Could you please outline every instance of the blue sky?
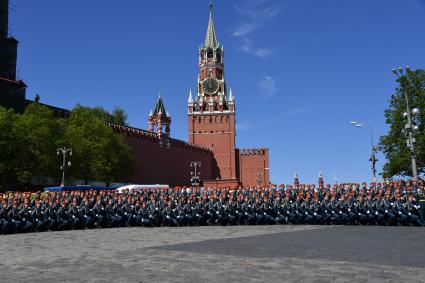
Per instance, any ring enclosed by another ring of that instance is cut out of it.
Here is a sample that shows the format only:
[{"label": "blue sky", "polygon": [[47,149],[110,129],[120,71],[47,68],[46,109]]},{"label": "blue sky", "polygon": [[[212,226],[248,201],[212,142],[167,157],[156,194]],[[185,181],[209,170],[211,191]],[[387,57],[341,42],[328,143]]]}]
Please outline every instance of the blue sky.
[{"label": "blue sky", "polygon": [[[425,0],[239,0],[214,0],[214,19],[218,38],[225,48],[225,77],[235,96],[237,111],[237,144],[240,148],[261,146],[270,148],[271,177],[274,183],[292,182],[295,170],[303,182],[316,182],[319,170],[323,171],[324,181],[333,182],[333,170],[340,181],[359,181],[372,179],[368,159],[370,152],[370,140],[367,130],[352,127],[347,122],[357,119],[369,125],[377,137],[387,131],[383,112],[396,85],[390,68],[409,65],[413,68],[425,68]],[[108,0],[38,1],[12,0],[11,32],[20,42],[18,63],[20,76],[29,85],[27,96],[32,99],[39,93],[42,102],[65,108],[72,108],[77,102],[89,106],[101,106],[109,110],[118,105],[127,111],[131,126],[147,128],[146,118],[161,91],[168,111],[172,116],[172,137],[187,140],[187,124],[186,107],[189,88],[196,89],[198,48],[204,40],[208,19],[208,0],[186,0],[182,1],[162,0],[134,0],[116,1]],[[379,170],[385,159],[379,156]]]}]

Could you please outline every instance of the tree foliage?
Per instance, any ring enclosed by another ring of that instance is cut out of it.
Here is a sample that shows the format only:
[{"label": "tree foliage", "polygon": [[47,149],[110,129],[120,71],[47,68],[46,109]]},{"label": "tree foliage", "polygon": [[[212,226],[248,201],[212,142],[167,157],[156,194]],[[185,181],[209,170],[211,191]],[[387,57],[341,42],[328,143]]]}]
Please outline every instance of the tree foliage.
[{"label": "tree foliage", "polygon": [[128,125],[127,122],[127,115],[124,110],[118,107],[114,107],[114,109],[113,109],[110,121],[111,122],[118,124],[124,125]]},{"label": "tree foliage", "polygon": [[30,184],[32,178],[38,178],[40,181],[49,176],[54,176],[58,174],[57,164],[56,149],[60,141],[63,134],[63,129],[60,125],[59,120],[55,119],[53,111],[48,108],[37,103],[33,103],[27,107],[24,113],[18,117],[14,128],[15,132],[16,141],[18,149],[16,153],[16,171],[19,183],[24,184]]},{"label": "tree foliage", "polygon": [[132,176],[134,165],[134,159],[133,154],[127,144],[124,143],[123,137],[114,133],[111,128],[104,124],[107,121],[111,121],[111,115],[105,111],[99,108],[94,109],[77,106],[71,113],[65,135],[65,139],[74,152],[73,160],[76,165],[71,171],[73,177],[87,182],[91,180],[100,180],[108,182],[117,181],[125,181]]},{"label": "tree foliage", "polygon": [[111,114],[108,112],[101,107],[90,108],[88,107],[84,107],[79,104],[78,103],[72,111],[74,113],[75,113],[81,110],[90,110],[93,115],[106,122],[110,122],[123,125],[127,125],[127,115],[126,113],[122,108],[118,107],[114,107]]},{"label": "tree foliage", "polygon": [[0,106],[0,187],[11,187],[16,186],[17,182],[17,178],[16,174],[15,165],[16,158],[17,146],[14,128],[16,122],[17,116],[12,110],[8,110]]},{"label": "tree foliage", "polygon": [[397,176],[412,176],[411,157],[410,149],[406,145],[406,135],[404,129],[407,120],[403,117],[403,113],[407,111],[404,93],[405,90],[408,96],[410,109],[417,108],[421,110],[420,114],[414,120],[415,124],[419,125],[419,130],[415,136],[416,140],[415,147],[417,159],[418,173],[422,174],[425,173],[425,94],[425,70],[417,70],[415,71],[409,71],[403,76],[396,81],[400,84],[396,90],[396,94],[392,95],[390,100],[388,109],[385,110],[386,123],[390,126],[389,132],[380,138],[380,148],[383,152],[388,162],[384,165],[383,176],[386,178]]},{"label": "tree foliage", "polygon": [[11,110],[0,108],[0,150],[1,154],[0,163],[0,187],[7,188],[29,185],[34,178],[42,181],[45,177],[57,175],[55,149],[58,141],[60,140],[62,129],[59,120],[54,119],[53,111],[46,107],[35,103],[28,106],[23,114],[16,114]]},{"label": "tree foliage", "polygon": [[126,115],[124,111],[118,108],[111,114],[101,108],[89,108],[78,105],[72,110],[68,120],[56,119],[52,110],[47,107],[34,102],[27,107],[23,114],[17,114],[10,110],[0,107],[0,189],[8,189],[27,186],[35,180],[42,183],[48,178],[52,178],[59,182],[60,174],[61,157],[56,156],[56,148],[65,146],[73,149],[72,166],[67,172],[67,177],[78,180],[111,182],[128,180],[133,174],[135,161],[131,149],[124,141],[122,136],[113,132],[104,122],[110,122],[126,124]]}]

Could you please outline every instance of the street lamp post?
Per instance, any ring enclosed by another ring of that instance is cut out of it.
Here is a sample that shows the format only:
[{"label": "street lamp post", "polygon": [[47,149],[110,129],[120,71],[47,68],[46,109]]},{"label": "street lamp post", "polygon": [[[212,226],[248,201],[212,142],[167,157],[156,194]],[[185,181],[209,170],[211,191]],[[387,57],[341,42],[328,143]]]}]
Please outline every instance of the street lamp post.
[{"label": "street lamp post", "polygon": [[199,172],[198,173],[197,168],[201,168],[202,165],[200,161],[192,161],[194,162],[190,162],[190,167],[194,168],[192,169],[194,170],[190,172],[191,176],[191,182],[192,186],[198,186],[201,184],[201,180],[200,175],[201,177],[201,172]]},{"label": "street lamp post", "polygon": [[62,166],[60,166],[60,168],[62,171],[62,176],[61,187],[63,187],[65,183],[65,168],[71,166],[71,161],[68,161],[68,163],[66,163],[66,157],[68,153],[70,157],[71,155],[72,157],[72,149],[71,149],[64,147],[62,148],[58,148],[57,150],[57,154],[58,156],[62,155]]},{"label": "street lamp post", "polygon": [[371,161],[371,166],[373,177],[373,182],[375,182],[377,181],[376,176],[376,164],[378,160],[376,157],[377,149],[374,144],[374,137],[373,133],[372,128],[368,127],[366,124],[357,122],[356,121],[352,121],[349,123],[358,128],[365,128],[369,129],[371,140],[371,155],[369,159],[370,163]]},{"label": "street lamp post", "polygon": [[417,167],[416,158],[416,154],[414,144],[416,141],[415,136],[419,129],[418,125],[414,124],[413,118],[419,116],[419,109],[417,108],[410,109],[408,96],[407,89],[409,82],[406,75],[410,72],[410,67],[408,66],[404,69],[400,67],[397,69],[392,69],[392,72],[396,75],[400,82],[403,87],[403,92],[406,104],[406,112],[403,113],[403,117],[407,120],[405,126],[405,133],[407,138],[406,141],[407,146],[410,150],[411,154],[411,158],[413,177],[416,182],[418,179]]}]

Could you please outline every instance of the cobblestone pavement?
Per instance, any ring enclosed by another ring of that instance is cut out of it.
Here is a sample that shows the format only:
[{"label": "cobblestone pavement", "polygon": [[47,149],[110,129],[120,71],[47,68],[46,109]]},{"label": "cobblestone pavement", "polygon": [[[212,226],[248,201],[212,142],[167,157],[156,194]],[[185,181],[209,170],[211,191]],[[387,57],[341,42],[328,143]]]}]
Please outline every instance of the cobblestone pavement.
[{"label": "cobblestone pavement", "polygon": [[340,226],[237,226],[225,227],[153,228],[130,228],[39,233],[0,236],[0,282],[205,282],[330,282],[425,282],[425,228],[403,227]]}]

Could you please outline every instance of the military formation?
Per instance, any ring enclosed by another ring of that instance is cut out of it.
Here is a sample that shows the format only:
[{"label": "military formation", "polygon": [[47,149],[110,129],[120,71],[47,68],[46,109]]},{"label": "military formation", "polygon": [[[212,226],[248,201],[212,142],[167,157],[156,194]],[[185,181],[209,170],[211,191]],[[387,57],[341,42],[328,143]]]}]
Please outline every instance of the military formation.
[{"label": "military formation", "polygon": [[115,191],[76,191],[52,193],[8,193],[0,194],[0,234],[82,229],[143,226],[141,227],[224,225],[268,225],[281,224],[340,225],[406,225],[423,226],[425,222],[425,193],[424,182],[419,182],[387,182],[367,185],[345,184],[331,186],[299,185],[260,187],[252,187],[233,189],[193,188],[177,188],[119,192]]}]

